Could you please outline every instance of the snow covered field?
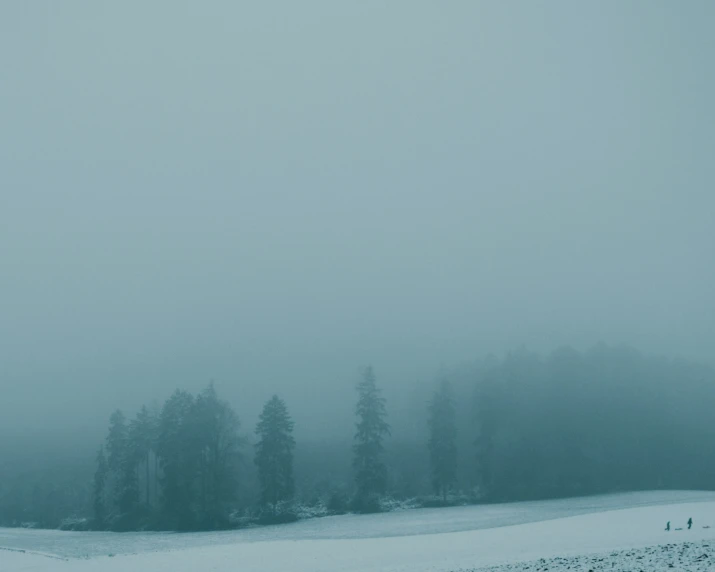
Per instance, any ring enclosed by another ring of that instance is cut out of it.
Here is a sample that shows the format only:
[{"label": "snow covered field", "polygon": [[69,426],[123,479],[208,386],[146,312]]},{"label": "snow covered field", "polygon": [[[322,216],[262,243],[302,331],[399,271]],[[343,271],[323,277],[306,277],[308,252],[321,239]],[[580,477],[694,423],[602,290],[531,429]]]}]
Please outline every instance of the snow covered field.
[{"label": "snow covered field", "polygon": [[594,572],[607,571],[623,571],[652,572],[670,570],[686,570],[693,572],[712,570],[715,566],[715,542],[703,541],[694,543],[686,542],[615,551],[599,554],[593,554],[570,557],[543,558],[536,561],[513,563],[487,568],[476,568],[481,572],[540,571],[563,572],[569,570],[590,570]]},{"label": "snow covered field", "polygon": [[[712,557],[710,544],[715,545],[715,493],[683,492],[652,492],[527,503],[405,511],[380,515],[331,517],[281,526],[216,533],[178,534],[122,534],[0,529],[0,547],[12,550],[0,550],[0,571],[79,572],[173,571],[234,570],[277,572],[286,570],[348,572],[374,570],[415,572],[469,570],[498,565],[519,569],[604,569],[631,561],[634,570],[652,570],[681,551],[691,570],[704,569]],[[670,519],[672,528],[684,527],[689,516],[694,520],[693,530],[664,532],[665,523]],[[679,544],[671,549],[655,548],[666,544]],[[517,567],[515,563],[533,562]]]}]

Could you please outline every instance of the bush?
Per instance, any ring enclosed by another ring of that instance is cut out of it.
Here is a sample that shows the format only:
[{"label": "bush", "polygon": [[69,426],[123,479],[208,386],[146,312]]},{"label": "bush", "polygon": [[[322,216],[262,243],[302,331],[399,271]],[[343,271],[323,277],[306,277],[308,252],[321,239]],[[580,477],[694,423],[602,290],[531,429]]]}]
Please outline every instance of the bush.
[{"label": "bush", "polygon": [[380,499],[381,512],[390,512],[400,510],[407,510],[421,507],[422,506],[416,498],[405,499],[399,500],[391,497],[388,497]]},{"label": "bush", "polygon": [[327,516],[331,513],[323,502],[319,502],[313,505],[307,505],[297,504],[294,508],[294,513],[299,520],[303,520]]},{"label": "bush", "polygon": [[232,511],[228,516],[229,527],[235,529],[245,528],[251,526],[256,519],[251,509],[247,508]]}]

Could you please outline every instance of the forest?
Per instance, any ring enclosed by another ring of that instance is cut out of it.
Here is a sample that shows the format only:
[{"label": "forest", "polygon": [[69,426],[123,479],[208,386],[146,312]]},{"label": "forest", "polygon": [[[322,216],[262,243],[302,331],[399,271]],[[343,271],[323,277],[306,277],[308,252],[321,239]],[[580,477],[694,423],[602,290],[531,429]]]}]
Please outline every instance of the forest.
[{"label": "forest", "polygon": [[110,415],[107,430],[92,459],[56,460],[12,472],[4,470],[0,484],[0,525],[107,530],[204,530],[289,521],[308,516],[387,510],[392,506],[432,506],[513,501],[654,489],[715,489],[715,371],[706,366],[642,354],[626,347],[600,345],[582,353],[566,346],[544,357],[519,348],[500,358],[492,356],[439,372],[429,383],[411,385],[411,406],[393,415],[381,389],[379,371],[365,366],[355,386],[354,401],[353,442],[330,438],[300,441],[293,430],[301,421],[292,417],[289,404],[276,394],[265,403],[255,427],[243,428],[234,407],[220,396],[212,383],[196,395],[178,389],[161,405],[143,405],[130,414],[117,410]]}]

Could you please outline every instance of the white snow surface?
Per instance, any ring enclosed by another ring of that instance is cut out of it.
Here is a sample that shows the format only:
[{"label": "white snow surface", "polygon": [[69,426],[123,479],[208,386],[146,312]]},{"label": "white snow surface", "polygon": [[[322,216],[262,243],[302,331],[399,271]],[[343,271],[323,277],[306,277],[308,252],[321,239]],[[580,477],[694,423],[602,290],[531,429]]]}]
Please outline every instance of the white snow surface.
[{"label": "white snow surface", "polygon": [[708,541],[667,544],[649,547],[612,551],[608,553],[583,555],[572,557],[562,557],[544,558],[534,561],[513,563],[487,568],[478,568],[473,571],[486,572],[557,572],[580,571],[603,572],[626,571],[649,572],[683,570],[690,572],[699,572],[712,571],[715,566],[715,542]]},{"label": "white snow surface", "polygon": [[[0,529],[0,572],[128,572],[156,571],[187,572],[208,570],[349,572],[372,571],[448,572],[502,566],[498,571],[515,570],[600,570],[602,562],[612,562],[611,568],[625,570],[665,569],[676,555],[692,571],[714,566],[707,553],[715,543],[715,493],[679,492],[653,492],[527,503],[413,510],[377,515],[331,517],[282,526],[216,533],[176,534],[139,533],[123,534]],[[664,531],[666,521],[683,530]],[[695,525],[687,531],[686,521],[692,516]]]}]

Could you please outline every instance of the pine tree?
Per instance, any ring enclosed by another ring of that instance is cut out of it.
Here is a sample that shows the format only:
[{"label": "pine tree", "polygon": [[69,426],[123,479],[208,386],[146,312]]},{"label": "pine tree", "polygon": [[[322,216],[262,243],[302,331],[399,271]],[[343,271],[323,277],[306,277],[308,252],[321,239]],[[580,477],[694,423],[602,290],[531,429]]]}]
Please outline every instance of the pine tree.
[{"label": "pine tree", "polygon": [[196,496],[194,484],[197,471],[196,455],[194,453],[192,429],[190,421],[194,404],[193,395],[177,389],[166,402],[161,412],[159,423],[158,453],[163,474],[161,481],[163,486],[162,505],[162,513],[166,524],[169,528],[186,530],[195,527],[195,508]]},{"label": "pine tree", "polygon": [[270,505],[275,515],[278,503],[291,498],[294,491],[293,468],[293,452],[295,441],[292,435],[294,424],[290,416],[285,402],[275,394],[265,405],[259,419],[256,429],[256,433],[259,437],[259,441],[256,445],[255,462],[258,468],[261,491],[261,499],[263,504]]},{"label": "pine tree", "polygon": [[104,448],[100,446],[96,459],[97,467],[94,478],[93,500],[94,516],[96,525],[100,527],[104,525],[106,517],[105,494],[105,487],[109,469],[106,457],[104,452]]},{"label": "pine tree", "polygon": [[215,528],[226,524],[226,510],[230,502],[235,498],[238,484],[238,465],[240,457],[239,419],[229,404],[219,398],[212,382],[196,399],[191,413],[190,424],[193,436],[192,449],[197,455],[198,496],[199,502],[199,517],[204,528]]},{"label": "pine tree", "polygon": [[434,394],[428,409],[429,413],[428,425],[429,429],[429,446],[432,474],[432,482],[436,493],[441,494],[445,503],[449,489],[455,483],[457,474],[456,417],[456,410],[449,382],[444,379]]},{"label": "pine tree", "polygon": [[385,419],[387,415],[385,399],[380,394],[372,367],[368,367],[364,370],[361,380],[357,383],[358,401],[356,408],[356,414],[358,418],[356,425],[353,466],[357,488],[357,502],[363,506],[365,502],[370,502],[370,498],[384,492],[387,482],[387,471],[382,459],[383,449],[383,438],[390,433],[390,428]]}]

